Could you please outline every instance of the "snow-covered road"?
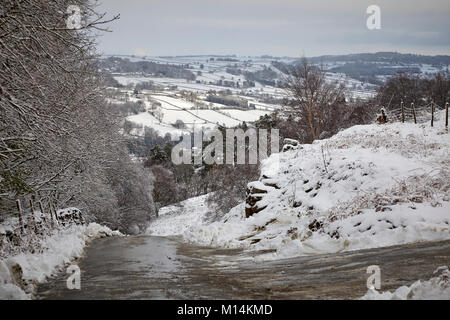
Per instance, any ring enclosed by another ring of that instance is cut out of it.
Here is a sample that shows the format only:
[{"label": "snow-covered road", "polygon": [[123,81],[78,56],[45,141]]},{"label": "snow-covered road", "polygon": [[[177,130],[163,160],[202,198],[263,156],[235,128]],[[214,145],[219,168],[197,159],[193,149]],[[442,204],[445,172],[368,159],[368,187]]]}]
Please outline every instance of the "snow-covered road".
[{"label": "snow-covered road", "polygon": [[107,238],[95,240],[87,250],[86,255],[79,263],[81,270],[81,290],[68,290],[66,286],[67,275],[62,273],[45,283],[39,285],[36,298],[41,299],[234,299],[344,299],[361,297],[367,292],[366,281],[369,276],[366,272],[369,265],[379,265],[381,270],[381,291],[392,290],[404,285],[410,285],[418,279],[427,280],[433,276],[433,272],[437,267],[450,264],[450,241],[431,242],[332,254],[308,256],[256,263],[250,254],[240,249],[215,249],[187,244],[172,238],[148,236],[131,236],[119,238]]}]

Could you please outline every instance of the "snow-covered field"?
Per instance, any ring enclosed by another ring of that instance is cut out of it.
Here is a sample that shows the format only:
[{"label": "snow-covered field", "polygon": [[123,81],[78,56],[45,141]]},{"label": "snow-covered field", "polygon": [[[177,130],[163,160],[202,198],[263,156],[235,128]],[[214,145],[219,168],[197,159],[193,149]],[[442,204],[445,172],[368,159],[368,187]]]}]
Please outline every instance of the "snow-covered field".
[{"label": "snow-covered field", "polygon": [[[121,84],[126,86],[144,82],[152,82],[162,89],[158,92],[142,90],[143,100],[149,110],[153,101],[158,101],[161,105],[158,112],[162,114],[161,121],[156,121],[145,114],[133,115],[127,120],[155,129],[162,137],[168,133],[177,137],[183,132],[173,126],[177,121],[183,121],[187,131],[211,129],[218,125],[229,127],[234,127],[245,122],[253,122],[281,107],[280,105],[266,102],[277,98],[279,102],[286,96],[283,89],[256,81],[252,81],[250,88],[244,72],[253,72],[267,70],[271,70],[275,73],[274,80],[280,80],[283,73],[274,66],[274,61],[291,63],[297,59],[288,58],[232,56],[228,57],[206,56],[172,57],[144,57],[124,56],[132,61],[147,61],[182,66],[196,75],[195,80],[162,77],[150,74],[136,73],[125,74],[119,73],[113,74],[114,78]],[[206,97],[213,92],[221,92],[226,91],[230,94],[247,100],[251,104],[255,106],[256,110],[244,110],[206,101]],[[374,94],[374,88],[370,87],[358,80],[348,79],[347,85],[350,98],[368,98]],[[181,92],[189,92],[197,95],[203,104],[218,110],[198,110],[195,102],[187,101],[181,97]],[[342,74],[327,73],[327,81],[342,81],[346,77]],[[132,90],[128,89],[128,100],[136,102],[140,99],[133,97]],[[142,135],[144,130],[135,130],[133,134]],[[233,74],[233,70],[239,70],[240,74]]]},{"label": "snow-covered field", "polygon": [[[258,103],[255,109],[244,110],[236,109],[217,103],[211,103],[216,110],[208,109],[197,109],[194,103],[187,101],[174,93],[170,93],[170,95],[154,94],[145,93],[145,98],[141,100],[145,103],[147,111],[134,115],[128,116],[127,120],[139,125],[143,127],[132,130],[131,134],[136,135],[144,135],[144,127],[150,127],[157,131],[159,135],[164,136],[168,133],[174,137],[178,137],[193,130],[206,130],[215,128],[219,125],[231,128],[243,123],[244,121],[248,123],[256,121],[262,116],[269,114],[279,106],[261,103]],[[161,105],[157,108],[161,115],[161,121],[151,114],[151,103],[148,99],[158,102]],[[179,121],[184,122],[184,129],[179,129],[172,126]],[[136,102],[141,99],[134,97],[128,97],[129,101]],[[249,103],[256,103],[254,99],[249,99]]]},{"label": "snow-covered field", "polygon": [[[229,127],[234,127],[244,122],[253,122],[281,107],[280,105],[267,103],[268,99],[285,99],[285,93],[283,89],[255,81],[251,87],[243,86],[246,79],[244,73],[271,69],[276,75],[274,79],[282,79],[282,72],[273,66],[274,59],[280,62],[290,63],[296,60],[291,58],[253,57],[234,57],[196,56],[186,57],[125,57],[134,61],[143,60],[166,64],[166,63],[185,67],[196,75],[196,81],[183,79],[162,77],[149,74],[113,74],[114,78],[121,84],[125,86],[149,81],[161,87],[161,92],[142,90],[143,100],[149,110],[153,100],[161,104],[159,111],[162,115],[161,122],[151,119],[145,113],[129,117],[128,120],[155,129],[162,137],[168,133],[178,136],[183,132],[172,125],[181,120],[185,123],[187,130],[211,129],[218,125]],[[206,97],[213,91],[220,92],[225,90],[235,96],[245,99],[251,104],[255,106],[256,110],[244,110],[206,101]],[[374,94],[374,89],[355,79],[348,79],[349,97],[357,98],[368,98]],[[181,98],[181,91],[193,93],[199,97],[199,101],[221,111],[213,110],[197,110],[196,103]],[[342,81],[346,77],[342,74],[327,73],[327,81]],[[137,98],[132,96],[133,90],[128,90],[129,101],[137,102]],[[232,69],[237,69],[242,73],[238,75],[230,73]],[[142,134],[143,130],[138,130],[132,134]]]},{"label": "snow-covered field", "polygon": [[[244,72],[252,72],[259,71],[269,68],[276,73],[278,78],[282,78],[282,72],[272,65],[273,61],[277,60],[278,62],[291,63],[299,58],[290,58],[256,57],[233,57],[233,61],[220,61],[211,56],[194,56],[190,57],[150,57],[142,58],[124,57],[133,61],[144,60],[158,63],[184,66],[189,65],[189,69],[197,76],[195,81],[190,80],[159,77],[137,75],[117,74],[114,76],[119,83],[126,85],[133,83],[152,81],[157,84],[169,87],[175,85],[181,90],[203,93],[212,90],[220,90],[227,89],[231,90],[234,94],[238,94],[243,91],[250,93],[264,93],[272,95],[274,97],[283,98],[283,91],[279,88],[263,84],[256,82],[254,87],[247,88],[243,88],[242,85],[246,78],[244,74],[235,75],[227,72],[228,67],[237,68]],[[359,80],[348,78],[348,88],[352,97],[358,97],[363,98],[371,96],[374,92],[372,87],[368,88],[364,83]],[[230,81],[239,83],[241,87],[225,87],[217,85],[219,80],[226,81]],[[331,81],[346,78],[343,74],[328,72],[327,79]],[[423,66],[421,72],[432,72],[432,66]],[[325,65],[329,68],[338,65]]]},{"label": "snow-covered field", "polygon": [[22,253],[0,260],[0,300],[11,299],[31,299],[33,290],[38,283],[44,281],[55,272],[66,264],[79,257],[82,256],[85,246],[91,241],[96,238],[111,236],[122,236],[120,232],[111,230],[96,223],[91,223],[88,225],[74,225],[67,228],[59,229],[51,236],[45,239],[42,244],[44,250],[39,253]]},{"label": "snow-covered field", "polygon": [[145,131],[144,132],[144,127],[148,127],[152,128],[157,131],[159,135],[164,136],[167,134],[172,134],[175,138],[185,134],[189,132],[186,130],[177,129],[170,125],[159,122],[154,116],[147,112],[143,112],[138,114],[127,117],[127,120],[142,126],[142,130],[136,129],[131,133],[135,135],[144,135]]},{"label": "snow-covered field", "polygon": [[445,130],[442,120],[437,122],[433,128],[427,123],[417,125],[396,123],[381,125],[377,124],[353,127],[343,131],[329,139],[317,141],[311,145],[302,145],[297,149],[274,155],[263,162],[260,181],[255,183],[258,188],[268,190],[257,204],[263,210],[248,218],[244,216],[245,204],[241,204],[231,210],[221,221],[208,223],[202,218],[208,210],[203,197],[186,200],[191,207],[201,207],[197,214],[193,210],[177,210],[172,207],[173,214],[165,216],[154,222],[147,231],[153,234],[180,235],[186,240],[205,245],[230,248],[241,247],[251,250],[273,249],[277,252],[256,257],[262,260],[270,260],[305,255],[346,251],[425,241],[450,239],[450,134]]},{"label": "snow-covered field", "polygon": [[225,114],[229,115],[234,118],[242,121],[251,122],[256,121],[261,117],[272,112],[268,111],[258,110],[250,110],[246,111],[234,109],[228,109],[221,111]]}]

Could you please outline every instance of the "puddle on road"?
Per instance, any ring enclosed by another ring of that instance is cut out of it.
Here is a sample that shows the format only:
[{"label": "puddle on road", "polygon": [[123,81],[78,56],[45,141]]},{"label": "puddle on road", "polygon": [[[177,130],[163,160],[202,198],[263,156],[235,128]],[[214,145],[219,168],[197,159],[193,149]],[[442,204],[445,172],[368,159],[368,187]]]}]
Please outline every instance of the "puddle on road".
[{"label": "puddle on road", "polygon": [[67,290],[66,283],[68,275],[61,273],[38,287],[36,299],[341,299],[356,298],[366,293],[367,266],[374,264],[380,265],[382,273],[382,290],[391,290],[405,284],[409,285],[417,279],[429,279],[437,266],[450,264],[450,241],[357,251],[344,253],[302,257],[266,262],[253,262],[254,252],[250,253],[239,249],[217,249],[197,246],[181,242],[177,239],[148,236],[134,236],[119,238],[105,238],[94,241],[87,250],[85,256],[79,263],[81,271],[81,290]]}]

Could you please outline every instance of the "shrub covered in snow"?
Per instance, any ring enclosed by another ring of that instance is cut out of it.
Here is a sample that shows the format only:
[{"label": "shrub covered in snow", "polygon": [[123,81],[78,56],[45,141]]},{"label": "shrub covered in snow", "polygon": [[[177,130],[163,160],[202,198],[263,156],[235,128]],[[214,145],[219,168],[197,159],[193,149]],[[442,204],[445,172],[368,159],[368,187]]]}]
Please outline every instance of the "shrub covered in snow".
[{"label": "shrub covered in snow", "polygon": [[58,230],[63,228],[67,228],[73,225],[84,225],[85,221],[79,208],[64,208],[56,211],[56,216],[52,214],[38,211],[21,213],[23,222],[21,227],[19,217],[11,217],[0,224],[0,258],[3,258],[20,253],[28,252],[33,253],[41,252],[45,249],[42,246],[44,240],[52,235]]}]

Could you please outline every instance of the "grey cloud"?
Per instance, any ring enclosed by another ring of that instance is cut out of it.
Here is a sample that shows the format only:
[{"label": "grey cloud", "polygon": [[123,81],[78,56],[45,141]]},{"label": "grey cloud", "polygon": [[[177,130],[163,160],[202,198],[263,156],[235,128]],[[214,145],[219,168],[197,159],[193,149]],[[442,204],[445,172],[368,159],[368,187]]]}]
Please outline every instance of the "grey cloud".
[{"label": "grey cloud", "polygon": [[[306,1],[280,0],[150,0],[105,0],[99,9],[112,14],[121,12],[121,20],[113,23],[111,28],[114,32],[103,35],[100,41],[100,50],[107,53],[121,53],[146,52],[155,55],[212,54],[233,53],[243,55],[271,54],[297,56],[303,52],[308,55],[333,54],[352,52],[385,50],[396,51],[409,51],[417,53],[450,54],[450,20],[450,1],[446,0],[413,1],[401,0],[392,1],[382,0],[377,1],[325,0]],[[381,7],[382,30],[369,31],[366,27],[366,7],[374,3]]]}]

